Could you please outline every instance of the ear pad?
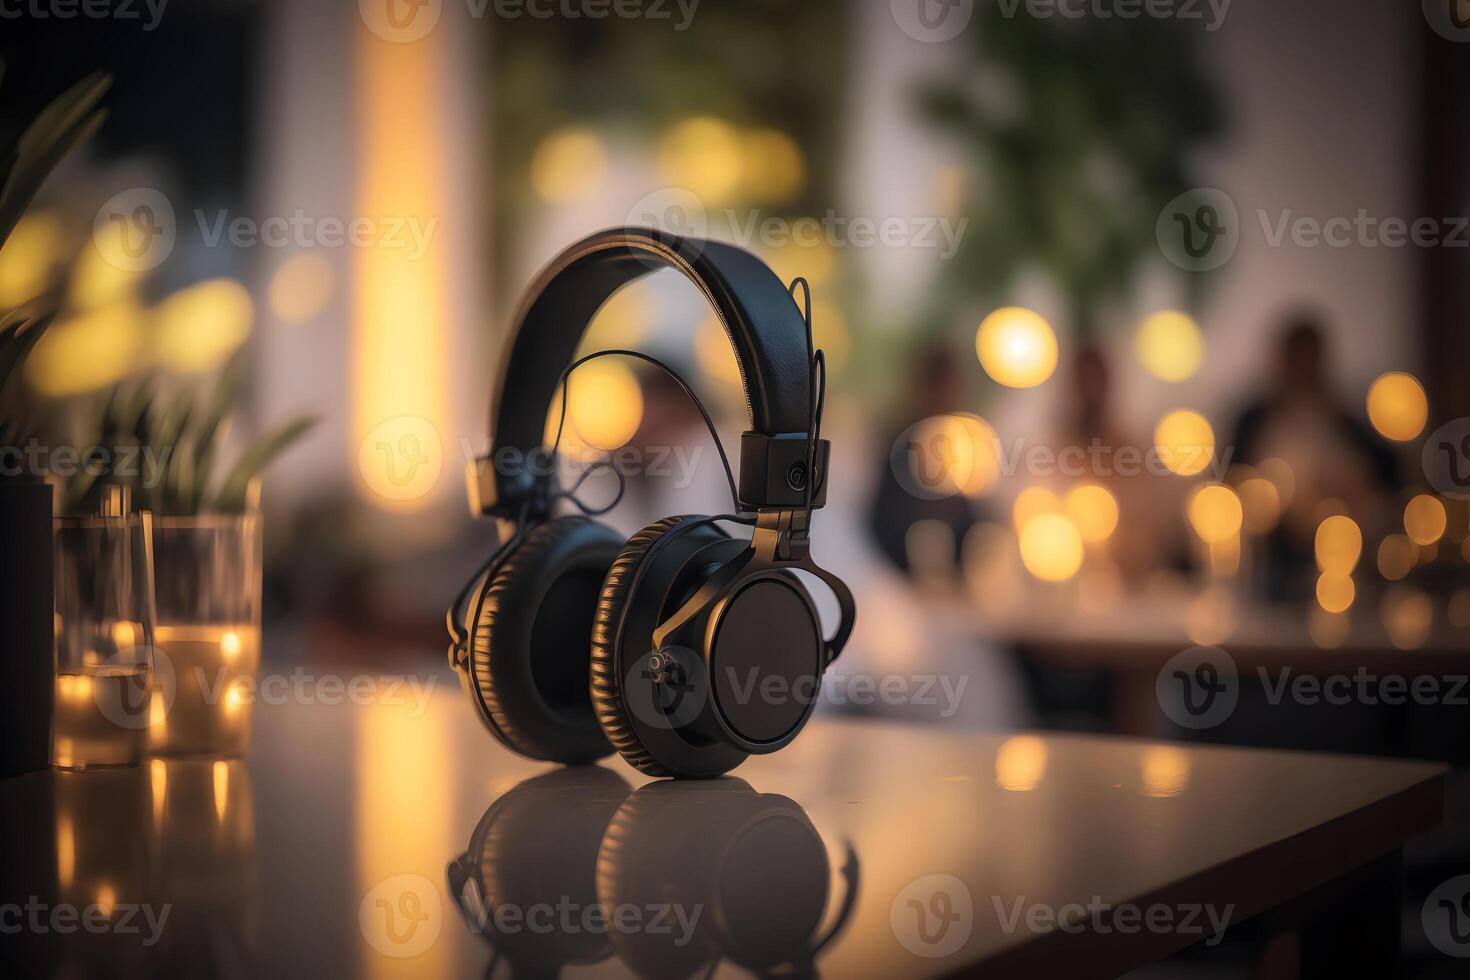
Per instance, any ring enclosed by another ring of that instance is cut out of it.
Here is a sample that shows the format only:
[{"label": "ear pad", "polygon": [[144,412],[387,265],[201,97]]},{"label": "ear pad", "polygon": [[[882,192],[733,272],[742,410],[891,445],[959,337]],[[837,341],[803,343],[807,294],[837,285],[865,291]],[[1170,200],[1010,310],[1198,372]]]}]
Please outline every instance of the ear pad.
[{"label": "ear pad", "polygon": [[489,728],[510,748],[529,757],[570,764],[590,762],[609,754],[611,748],[594,714],[588,692],[587,638],[591,630],[599,587],[623,540],[607,526],[582,517],[565,517],[535,527],[500,568],[486,592],[471,633],[470,675],[489,717]]},{"label": "ear pad", "polygon": [[631,714],[621,688],[637,659],[648,652],[654,628],[673,604],[692,594],[700,579],[691,557],[698,553],[716,560],[730,557],[749,545],[733,540],[713,523],[675,530],[690,522],[705,521],[699,514],[667,518],[649,525],[630,538],[609,568],[596,608],[591,645],[591,696],[596,716],[607,738],[629,764],[650,776],[709,777],[728,771],[746,758],[744,753],[723,745],[691,746],[672,728],[641,722]]}]

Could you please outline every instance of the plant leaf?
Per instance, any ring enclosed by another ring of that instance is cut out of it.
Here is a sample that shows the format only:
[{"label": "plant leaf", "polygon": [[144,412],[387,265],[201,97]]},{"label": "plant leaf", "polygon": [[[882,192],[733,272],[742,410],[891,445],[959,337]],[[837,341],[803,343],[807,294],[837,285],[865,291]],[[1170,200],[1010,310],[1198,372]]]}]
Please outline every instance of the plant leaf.
[{"label": "plant leaf", "polygon": [[293,420],[283,425],[255,443],[236,464],[223,481],[215,499],[215,507],[224,513],[243,510],[250,481],[282,452],[314,426],[317,420],[312,416]]}]

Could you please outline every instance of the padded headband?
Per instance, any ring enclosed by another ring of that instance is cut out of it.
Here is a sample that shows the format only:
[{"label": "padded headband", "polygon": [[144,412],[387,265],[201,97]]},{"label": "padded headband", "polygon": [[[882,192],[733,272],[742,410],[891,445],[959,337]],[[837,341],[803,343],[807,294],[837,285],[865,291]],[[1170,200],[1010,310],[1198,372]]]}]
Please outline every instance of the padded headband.
[{"label": "padded headband", "polygon": [[[805,444],[810,418],[810,374],[805,320],[787,288],[761,260],[740,248],[717,242],[677,236],[649,228],[619,228],[596,233],[566,248],[536,277],[516,313],[491,400],[492,457],[509,449],[523,459],[542,446],[546,418],[560,380],[594,314],[619,287],[660,268],[675,268],[697,286],[714,309],[731,342],[739,366],[751,431],[742,441],[741,500],[758,506],[781,504],[765,492],[772,466],[780,466],[791,446]],[[470,479],[478,511],[512,516],[513,504],[536,492],[536,481],[524,467],[508,473],[495,466],[492,494],[483,463]],[[749,460],[751,445],[780,442],[780,459]]]}]

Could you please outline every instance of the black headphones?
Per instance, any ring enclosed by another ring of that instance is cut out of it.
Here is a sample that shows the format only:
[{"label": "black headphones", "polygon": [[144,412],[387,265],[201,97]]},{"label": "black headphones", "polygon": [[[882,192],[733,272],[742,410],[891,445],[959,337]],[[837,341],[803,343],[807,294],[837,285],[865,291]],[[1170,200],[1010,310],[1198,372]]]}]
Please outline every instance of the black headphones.
[{"label": "black headphones", "polygon": [[[567,763],[593,762],[616,748],[629,763],[649,775],[697,778],[725,774],[752,753],[770,753],[791,742],[812,714],[822,674],[851,634],[855,611],[852,595],[839,578],[813,564],[809,551],[810,514],[825,503],[829,442],[820,438],[821,399],[809,323],[786,286],[757,258],[737,247],[640,228],[601,231],[565,249],[537,277],[517,311],[490,405],[491,452],[469,464],[468,481],[473,512],[507,521],[505,542],[468,583],[449,611],[450,661],[490,731],[507,747],[529,757]],[[584,516],[551,516],[560,493],[554,480],[554,450],[542,447],[546,417],[586,327],[601,305],[620,287],[660,267],[679,270],[701,290],[730,338],[740,370],[751,427],[741,438],[737,515],[682,515],[654,522],[625,541],[609,527]],[[842,615],[833,637],[825,639],[815,605],[795,571],[810,572],[834,592]],[[750,540],[731,538],[716,522],[749,524]]]}]

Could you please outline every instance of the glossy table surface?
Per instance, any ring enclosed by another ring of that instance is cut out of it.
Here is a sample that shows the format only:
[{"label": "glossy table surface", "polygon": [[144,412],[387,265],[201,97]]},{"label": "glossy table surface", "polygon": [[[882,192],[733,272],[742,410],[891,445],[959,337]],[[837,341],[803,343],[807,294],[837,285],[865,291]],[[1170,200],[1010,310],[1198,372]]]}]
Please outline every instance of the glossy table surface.
[{"label": "glossy table surface", "polygon": [[[151,760],[130,771],[45,774],[0,782],[0,812],[7,834],[3,903],[102,906],[113,926],[130,907],[135,929],[63,930],[41,910],[41,927],[0,936],[0,950],[20,951],[40,973],[81,973],[340,977],[531,976],[733,976],[814,969],[824,977],[935,976],[978,968],[1001,975],[1111,976],[1209,937],[1220,920],[1232,924],[1347,872],[1440,821],[1442,767],[1418,763],[1183,746],[1093,737],[983,734],[819,717],[788,750],[748,762],[729,779],[698,783],[651,781],[617,761],[569,771],[516,758],[491,741],[452,682],[428,676],[372,704],[257,704],[248,759]],[[1101,930],[1088,907],[1162,908],[1155,926]]]}]

